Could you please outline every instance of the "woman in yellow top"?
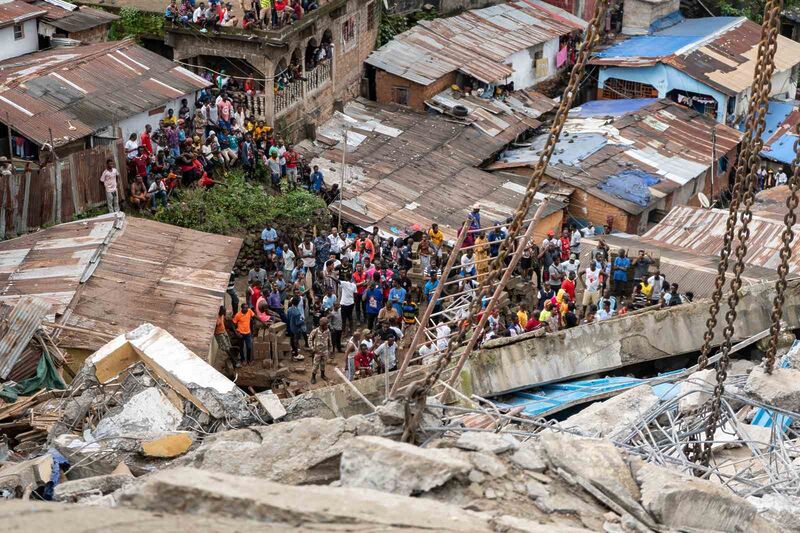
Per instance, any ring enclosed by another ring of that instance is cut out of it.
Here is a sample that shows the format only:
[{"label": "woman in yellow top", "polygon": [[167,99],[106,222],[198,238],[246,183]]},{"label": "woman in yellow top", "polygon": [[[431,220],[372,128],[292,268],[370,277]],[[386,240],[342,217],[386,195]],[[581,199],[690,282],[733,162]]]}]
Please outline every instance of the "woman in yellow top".
[{"label": "woman in yellow top", "polygon": [[476,247],[474,250],[478,275],[478,279],[479,283],[482,283],[488,273],[489,268],[489,264],[487,260],[489,256],[489,249],[488,240],[483,232],[479,232],[474,244]]}]

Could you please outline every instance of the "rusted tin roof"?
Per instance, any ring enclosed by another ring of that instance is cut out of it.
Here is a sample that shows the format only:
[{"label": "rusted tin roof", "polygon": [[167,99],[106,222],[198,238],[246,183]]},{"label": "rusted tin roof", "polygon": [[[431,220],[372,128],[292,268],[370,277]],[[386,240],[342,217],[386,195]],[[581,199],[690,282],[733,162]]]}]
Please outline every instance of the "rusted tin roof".
[{"label": "rusted tin roof", "polygon": [[560,9],[536,0],[518,0],[478,10],[472,10],[453,17],[421,22],[372,53],[365,61],[370,65],[421,85],[428,85],[450,72],[459,71],[489,84],[510,77],[514,69],[506,62],[510,55],[586,27],[586,22]]},{"label": "rusted tin roof", "polygon": [[[401,236],[416,225],[426,229],[433,222],[438,223],[448,238],[454,238],[471,205],[480,202],[483,221],[504,220],[513,214],[521,200],[525,189],[520,180],[492,174],[476,168],[527,128],[526,124],[512,115],[503,117],[510,123],[502,132],[492,135],[468,124],[456,122],[439,116],[420,113],[396,106],[384,106],[361,100],[347,104],[343,114],[339,113],[318,129],[317,142],[329,146],[322,151],[309,149],[312,164],[320,166],[327,184],[341,183],[342,135],[344,123],[349,125],[346,175],[344,185],[343,218],[365,228],[375,225],[390,234]],[[563,203],[555,200],[548,209],[548,214],[562,209]],[[333,203],[331,209],[338,213],[338,203]]]},{"label": "rusted tin roof", "polygon": [[112,23],[120,17],[112,13],[95,9],[86,6],[82,6],[78,9],[69,11],[56,7],[50,10],[43,20],[51,26],[68,33],[78,32],[87,30]]},{"label": "rusted tin roof", "polygon": [[168,60],[129,41],[118,41],[42,51],[0,62],[0,122],[10,122],[14,130],[36,143],[50,142],[51,131],[55,147],[94,133],[130,116],[149,111],[184,95],[189,95],[209,85],[207,81]]},{"label": "rusted tin roof", "polygon": [[[742,134],[733,128],[718,124],[712,119],[668,100],[643,99],[639,100],[602,100],[589,102],[571,111],[547,172],[548,176],[565,184],[582,190],[634,215],[642,212],[709,169],[712,149],[711,130],[715,127],[717,158],[725,157],[740,141]],[[610,177],[632,171],[640,171],[659,179],[659,183],[650,186],[650,197],[646,205],[632,201],[623,196],[608,193],[598,187]],[[487,166],[488,170],[503,170],[536,165],[547,135],[533,139],[531,147],[510,149],[501,154],[497,162]]]},{"label": "rusted tin roof", "polygon": [[[700,19],[687,19],[672,27],[646,35],[632,37],[597,54],[589,63],[600,66],[641,67],[662,63],[683,72],[690,77],[727,95],[736,95],[751,87],[761,32],[761,26],[743,17],[715,17]],[[800,43],[779,35],[775,58],[775,72],[783,72],[800,63]],[[780,88],[774,87],[773,93],[780,92]]]},{"label": "rusted tin roof", "polygon": [[0,327],[0,378],[6,379],[17,363],[20,357],[27,348],[34,334],[41,326],[42,321],[49,311],[50,305],[45,301],[36,297],[25,296],[19,300],[11,312]]},{"label": "rusted tin roof", "polygon": [[14,0],[10,2],[0,3],[0,27],[10,26],[27,20],[45,15],[47,11],[39,7],[31,5],[21,0]]}]

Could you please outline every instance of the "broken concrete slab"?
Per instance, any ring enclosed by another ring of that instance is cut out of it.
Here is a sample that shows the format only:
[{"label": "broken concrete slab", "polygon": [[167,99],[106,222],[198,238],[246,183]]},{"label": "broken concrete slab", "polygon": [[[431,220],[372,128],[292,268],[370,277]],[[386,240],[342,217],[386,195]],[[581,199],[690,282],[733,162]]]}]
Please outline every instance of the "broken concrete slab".
[{"label": "broken concrete slab", "polygon": [[74,503],[89,496],[98,495],[96,496],[106,495],[131,484],[136,479],[131,475],[113,475],[113,474],[68,481],[59,484],[55,487],[54,496],[54,501]]},{"label": "broken concrete slab", "polygon": [[95,439],[132,438],[137,439],[150,439],[177,429],[182,421],[183,415],[157,387],[149,387],[134,396],[122,406],[114,409],[99,421],[93,435]]},{"label": "broken concrete slab", "polygon": [[754,396],[766,404],[789,411],[800,411],[800,370],[789,368],[774,368],[771,374],[767,374],[763,366],[757,366],[751,371],[745,386],[745,392]]},{"label": "broken concrete slab", "polygon": [[456,441],[455,446],[461,449],[472,451],[482,451],[495,454],[499,454],[519,448],[519,441],[511,435],[507,434],[500,434],[489,432],[467,431],[462,433]]},{"label": "broken concrete slab", "polygon": [[176,466],[189,466],[210,471],[253,476],[289,484],[312,484],[327,483],[339,479],[339,471],[341,454],[355,436],[383,434],[383,425],[378,421],[368,420],[360,415],[347,419],[330,419],[308,418],[266,426],[258,426],[219,433],[205,440],[199,447],[183,457],[176,459]]},{"label": "broken concrete slab", "polygon": [[659,399],[654,393],[651,385],[643,384],[628,390],[616,396],[601,402],[595,402],[565,420],[561,425],[566,429],[575,429],[588,436],[609,437],[628,427],[643,416],[650,409],[659,403]]},{"label": "broken concrete slab", "polygon": [[682,413],[690,413],[695,412],[701,408],[711,397],[716,384],[716,371],[712,368],[708,368],[693,373],[680,383],[679,396],[681,396],[679,403],[679,411]]},{"label": "broken concrete slab", "polygon": [[405,421],[405,407],[402,401],[394,400],[378,406],[376,412],[384,424],[388,426],[395,426],[402,425]]},{"label": "broken concrete slab", "polygon": [[531,445],[523,445],[510,456],[511,463],[523,469],[539,473],[544,472],[546,468],[546,464],[543,457],[540,449]]},{"label": "broken concrete slab", "polygon": [[277,421],[286,416],[287,412],[280,400],[279,397],[270,390],[255,394],[256,399],[259,403],[274,421]]},{"label": "broken concrete slab", "polygon": [[781,494],[766,494],[760,497],[751,496],[747,498],[747,502],[755,506],[760,516],[770,521],[783,532],[800,532],[800,498]]},{"label": "broken concrete slab", "polygon": [[568,526],[562,524],[556,525],[552,524],[543,524],[522,518],[508,515],[502,515],[502,516],[492,519],[491,522],[497,532],[504,533],[552,533],[556,531],[559,533],[589,533],[593,530]]},{"label": "broken concrete slab", "polygon": [[0,469],[0,488],[21,494],[28,487],[35,489],[45,484],[51,480],[54,458],[49,454],[45,454],[39,457],[17,463],[8,463]]},{"label": "broken concrete slab", "polygon": [[757,514],[756,507],[734,494],[724,486],[694,477],[685,476],[669,469],[649,464],[642,464],[635,475],[641,487],[641,503],[662,525],[681,530],[693,530],[732,531],[769,533],[777,531],[771,524]]},{"label": "broken concrete slab", "polygon": [[421,448],[413,445],[373,436],[363,436],[352,439],[342,453],[340,471],[341,475],[340,482],[343,487],[362,487],[406,496],[425,492],[442,485],[457,476],[465,476],[472,467],[464,453],[456,450],[443,448]]},{"label": "broken concrete slab", "polygon": [[292,421],[304,418],[313,418],[332,419],[338,416],[322,399],[306,393],[306,394],[282,401],[287,413],[284,419],[286,421]]},{"label": "broken concrete slab", "polygon": [[448,531],[490,531],[488,523],[478,515],[458,507],[425,499],[394,495],[363,488],[316,486],[294,487],[251,477],[208,472],[189,468],[162,471],[148,478],[145,482],[122,494],[119,501],[121,506],[154,512],[173,513],[177,511],[198,515],[229,517],[247,517],[252,520],[266,523],[283,522],[301,527],[306,524],[323,523],[331,525],[347,524],[354,528],[378,530],[385,528],[404,527],[417,530]]},{"label": "broken concrete slab", "polygon": [[159,436],[159,437],[141,442],[143,455],[150,457],[165,458],[173,458],[187,452],[193,443],[193,439],[191,434],[187,432],[175,432]]}]

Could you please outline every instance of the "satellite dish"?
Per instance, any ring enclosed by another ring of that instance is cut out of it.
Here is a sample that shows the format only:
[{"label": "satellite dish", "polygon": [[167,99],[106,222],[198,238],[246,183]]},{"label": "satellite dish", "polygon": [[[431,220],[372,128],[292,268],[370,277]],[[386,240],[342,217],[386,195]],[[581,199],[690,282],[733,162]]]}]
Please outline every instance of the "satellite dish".
[{"label": "satellite dish", "polygon": [[704,193],[700,192],[699,194],[698,192],[698,198],[700,203],[703,208],[708,209],[712,206],[708,198]]}]

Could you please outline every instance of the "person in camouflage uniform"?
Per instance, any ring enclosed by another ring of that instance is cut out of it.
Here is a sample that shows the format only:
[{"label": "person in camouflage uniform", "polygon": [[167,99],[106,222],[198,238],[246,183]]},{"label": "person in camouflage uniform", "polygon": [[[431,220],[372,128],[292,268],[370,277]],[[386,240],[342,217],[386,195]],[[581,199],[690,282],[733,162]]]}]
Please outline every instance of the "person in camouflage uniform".
[{"label": "person in camouflage uniform", "polygon": [[332,355],[333,349],[330,330],[328,327],[328,319],[324,317],[320,319],[319,326],[313,330],[309,336],[309,344],[313,354],[313,366],[312,371],[311,384],[315,384],[317,371],[319,370],[321,378],[327,381],[325,373],[325,367],[326,359]]}]

